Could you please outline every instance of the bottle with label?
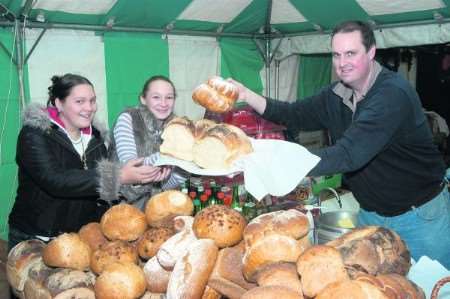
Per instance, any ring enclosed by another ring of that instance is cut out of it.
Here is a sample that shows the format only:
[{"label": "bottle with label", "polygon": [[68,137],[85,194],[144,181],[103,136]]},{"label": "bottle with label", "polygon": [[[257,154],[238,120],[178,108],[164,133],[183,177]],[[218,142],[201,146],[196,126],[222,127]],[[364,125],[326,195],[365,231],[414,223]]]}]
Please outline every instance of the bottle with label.
[{"label": "bottle with label", "polygon": [[194,215],[196,215],[201,209],[201,204],[200,200],[195,191],[191,191],[190,193],[189,191],[189,195],[193,202],[194,210]]},{"label": "bottle with label", "polygon": [[217,193],[217,204],[219,204],[224,205],[225,203],[225,195],[224,193],[220,191],[220,192]]},{"label": "bottle with label", "polygon": [[242,208],[240,202],[239,192],[239,188],[237,184],[236,183],[233,187],[232,197],[231,208],[239,212],[240,213],[242,213]]},{"label": "bottle with label", "polygon": [[257,216],[256,213],[256,205],[254,197],[249,193],[247,191],[247,195],[246,200],[243,207],[243,214],[245,218],[249,221]]}]

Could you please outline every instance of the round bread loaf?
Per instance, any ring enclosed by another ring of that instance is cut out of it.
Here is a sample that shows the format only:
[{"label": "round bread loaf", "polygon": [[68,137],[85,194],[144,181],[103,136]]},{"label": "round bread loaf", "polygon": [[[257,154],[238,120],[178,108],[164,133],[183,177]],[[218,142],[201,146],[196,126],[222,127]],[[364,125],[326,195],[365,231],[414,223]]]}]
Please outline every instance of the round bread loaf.
[{"label": "round bread loaf", "polygon": [[218,76],[214,76],[208,80],[206,84],[200,84],[193,92],[192,97],[194,101],[204,107],[208,110],[219,113],[229,112],[233,107],[239,95],[238,91],[235,85],[229,82]]},{"label": "round bread loaf", "polygon": [[259,240],[269,235],[283,235],[295,239],[299,239],[308,234],[309,228],[309,222],[305,214],[293,209],[287,210],[286,211],[282,210],[269,213],[263,214],[253,219],[247,226],[244,231],[245,248],[248,249]]},{"label": "round bread loaf", "polygon": [[257,287],[250,290],[243,294],[242,299],[275,299],[279,298],[288,299],[303,299],[302,293],[296,292],[289,288],[282,286],[263,286],[261,287]]},{"label": "round bread loaf", "polygon": [[260,286],[283,286],[291,289],[297,293],[302,293],[302,288],[300,280],[297,271],[295,263],[288,263],[282,262],[268,265],[262,270],[257,273],[256,278],[257,284]]},{"label": "round bread loaf", "polygon": [[116,240],[133,241],[139,238],[147,228],[147,224],[145,214],[137,208],[129,204],[120,204],[112,207],[102,216],[100,224],[102,232],[108,239],[112,241]]},{"label": "round bread loaf", "polygon": [[106,238],[103,234],[101,230],[100,224],[96,222],[91,222],[81,227],[78,233],[81,239],[90,246],[91,250],[93,251],[97,250],[100,246],[108,242]]},{"label": "round bread loaf", "polygon": [[172,228],[168,228],[162,227],[160,228],[151,228],[146,231],[137,242],[137,249],[140,257],[146,260],[156,255],[157,252],[162,244],[173,235],[175,234],[175,230]]},{"label": "round bread loaf", "polygon": [[144,294],[146,289],[146,283],[144,273],[142,269],[133,263],[119,262],[115,262],[115,263],[108,265],[97,279],[95,285],[95,295],[97,299],[109,299],[113,298],[130,299],[138,298]]},{"label": "round bread loaf", "polygon": [[224,205],[213,205],[201,210],[194,218],[193,230],[197,238],[201,239],[205,238],[214,240],[215,244],[220,248],[232,246],[238,243],[242,240],[243,232],[246,225],[246,220],[240,213]]},{"label": "round bread loaf", "polygon": [[92,255],[90,263],[91,270],[97,274],[102,273],[106,266],[115,262],[123,262],[138,263],[138,256],[136,248],[128,242],[117,240],[105,244],[95,251]]},{"label": "round bread loaf", "polygon": [[70,269],[84,270],[89,267],[91,254],[92,250],[90,249],[89,245],[82,241],[78,234],[74,233],[64,233],[52,240],[43,250],[43,260],[46,265],[53,267],[72,268]]},{"label": "round bread loaf", "polygon": [[177,190],[168,190],[152,196],[145,206],[145,213],[146,219],[149,225],[153,227],[169,227],[173,226],[173,219],[177,216],[190,216],[193,212],[193,204],[189,196],[184,193]]},{"label": "round bread loaf", "polygon": [[340,281],[329,284],[314,298],[319,299],[346,299],[350,298],[355,299],[388,299],[388,297],[375,286],[369,283],[364,281],[350,280],[343,280],[345,281]]}]

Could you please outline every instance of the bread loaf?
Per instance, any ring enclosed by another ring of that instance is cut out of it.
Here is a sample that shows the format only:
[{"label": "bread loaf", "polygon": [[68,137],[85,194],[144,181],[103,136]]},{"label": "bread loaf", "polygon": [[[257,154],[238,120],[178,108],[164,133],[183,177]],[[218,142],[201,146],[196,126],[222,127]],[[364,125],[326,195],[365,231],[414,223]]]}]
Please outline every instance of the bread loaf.
[{"label": "bread loaf", "polygon": [[219,299],[221,298],[221,294],[212,288],[207,285],[202,295],[201,299]]},{"label": "bread loaf", "polygon": [[170,278],[171,272],[164,269],[159,263],[156,256],[154,256],[146,262],[143,268],[144,273],[147,284],[147,288],[150,292],[157,293],[166,293],[168,283]]},{"label": "bread loaf", "polygon": [[106,266],[115,262],[128,262],[137,264],[138,260],[138,254],[136,249],[134,246],[127,242],[119,240],[114,241],[106,243],[94,252],[93,252],[90,263],[91,270],[97,274],[102,273]]},{"label": "bread loaf", "polygon": [[164,293],[155,293],[148,291],[144,293],[144,295],[139,299],[166,299],[166,297]]},{"label": "bread loaf", "polygon": [[425,299],[425,296],[421,288],[416,285],[405,277],[397,274],[387,274],[375,276],[368,274],[359,274],[355,279],[355,280],[367,282],[377,287],[386,297],[391,298],[398,298],[421,299]]},{"label": "bread loaf", "polygon": [[204,107],[208,110],[215,112],[222,113],[229,111],[233,108],[234,104],[237,99],[239,94],[237,88],[231,83],[218,76],[214,76],[208,80],[206,84],[200,84],[193,92],[192,97],[194,101]]},{"label": "bread loaf", "polygon": [[28,273],[30,269],[34,264],[38,263],[42,263],[42,252],[44,247],[46,246],[45,243],[39,240],[27,240],[19,243],[10,250],[8,254],[6,266],[6,276],[9,283],[14,294],[18,297],[23,296],[23,291],[25,282],[28,278]]},{"label": "bread loaf", "polygon": [[311,247],[301,254],[297,261],[297,270],[300,275],[304,295],[308,297],[314,297],[324,289],[328,285],[335,282],[344,281],[349,279],[342,257],[339,251],[332,247],[324,245],[318,245]]},{"label": "bread loaf", "polygon": [[193,148],[193,160],[199,167],[210,169],[228,169],[235,160],[247,154],[251,153],[253,149],[250,141],[244,132],[238,128],[234,126],[226,124],[218,124],[208,130],[202,138],[197,140],[196,141]]},{"label": "bread loaf", "polygon": [[240,213],[224,205],[213,205],[202,210],[194,217],[193,230],[197,238],[201,239],[204,238],[208,238],[214,240],[216,245],[220,248],[232,246],[242,241],[243,231],[246,225],[246,220]]},{"label": "bread loaf", "polygon": [[359,273],[367,273],[373,275],[395,273],[402,275],[406,275],[411,265],[410,254],[403,240],[393,231],[382,227],[374,226],[366,226],[368,227],[358,228],[353,230],[332,241],[328,242],[327,245],[337,248],[341,253],[349,274],[352,278],[356,277]]},{"label": "bread loaf", "polygon": [[145,214],[148,224],[152,227],[173,227],[173,219],[177,216],[190,216],[193,212],[193,203],[189,196],[182,192],[175,190],[168,190],[152,196],[150,200],[147,203],[145,209]]},{"label": "bread loaf", "polygon": [[218,249],[213,240],[207,239],[200,239],[193,242],[190,246],[186,254],[176,262],[175,266],[169,280],[167,291],[167,299],[186,298],[201,298],[206,286],[207,282],[215,263],[217,257]]},{"label": "bread loaf", "polygon": [[242,245],[220,249],[215,265],[208,281],[208,285],[230,299],[238,299],[249,289],[256,287],[256,284],[250,283],[245,280],[242,272],[243,264],[242,265],[243,249]]},{"label": "bread loaf", "polygon": [[176,233],[173,228],[160,227],[162,228],[151,228],[146,231],[137,242],[137,247],[138,253],[141,258],[146,260],[156,255],[157,252],[162,244],[168,239]]},{"label": "bread loaf", "polygon": [[296,265],[293,263],[286,263],[282,262],[280,263],[270,264],[256,274],[256,279],[258,286],[283,286],[291,289],[297,293],[302,293],[302,286],[297,271]]},{"label": "bread loaf", "polygon": [[97,279],[95,285],[95,295],[97,299],[133,299],[138,298],[144,294],[146,289],[146,283],[144,274],[142,269],[133,263],[127,263],[117,262],[107,266],[102,273]]},{"label": "bread loaf", "polygon": [[91,255],[92,252],[88,244],[82,241],[78,234],[74,233],[64,233],[52,240],[43,250],[43,260],[46,265],[53,267],[60,267],[80,270],[84,270],[89,267]]},{"label": "bread loaf", "polygon": [[194,130],[195,130],[194,125],[192,121],[185,117],[176,117],[169,121],[166,125],[161,135],[163,141],[160,147],[160,153],[164,154],[180,159],[188,161],[193,161],[193,157],[192,150],[195,141]]},{"label": "bread loaf", "polygon": [[37,264],[30,269],[29,279],[25,282],[24,293],[26,299],[95,299],[94,291],[95,275],[89,271],[86,272],[77,270],[60,268],[49,268],[44,265],[37,265]]},{"label": "bread loaf", "polygon": [[92,251],[93,251],[97,250],[100,246],[108,242],[108,241],[103,234],[101,230],[100,224],[96,222],[91,222],[81,227],[78,233],[81,239],[82,240],[89,245]]},{"label": "bread loaf", "polygon": [[302,293],[295,292],[292,289],[281,286],[265,286],[261,287],[254,288],[246,292],[240,299],[282,299],[280,298],[287,299],[303,299]]},{"label": "bread loaf", "polygon": [[316,299],[350,299],[348,298],[357,299],[390,299],[382,293],[377,287],[369,283],[364,281],[350,280],[344,280],[329,284],[317,295]]},{"label": "bread loaf", "polygon": [[129,241],[133,241],[139,238],[147,228],[147,221],[144,213],[132,205],[128,204],[120,204],[112,207],[103,214],[100,224],[103,233],[110,241],[118,240]]}]

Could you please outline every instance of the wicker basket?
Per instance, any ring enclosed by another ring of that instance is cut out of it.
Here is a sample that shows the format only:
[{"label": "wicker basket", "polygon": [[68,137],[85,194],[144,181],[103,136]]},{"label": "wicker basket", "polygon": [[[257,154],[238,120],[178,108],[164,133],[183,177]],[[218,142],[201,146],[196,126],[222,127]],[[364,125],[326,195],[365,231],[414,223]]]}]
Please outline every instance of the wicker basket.
[{"label": "wicker basket", "polygon": [[436,299],[438,298],[438,294],[441,287],[445,284],[449,282],[450,282],[450,275],[449,277],[445,277],[441,279],[437,282],[433,288],[430,299]]}]

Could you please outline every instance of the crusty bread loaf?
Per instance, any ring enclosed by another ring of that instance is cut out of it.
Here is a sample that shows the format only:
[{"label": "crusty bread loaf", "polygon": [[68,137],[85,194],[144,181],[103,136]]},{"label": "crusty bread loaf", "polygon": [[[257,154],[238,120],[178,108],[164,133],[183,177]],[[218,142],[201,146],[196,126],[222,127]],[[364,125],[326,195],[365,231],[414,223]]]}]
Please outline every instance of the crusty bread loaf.
[{"label": "crusty bread loaf", "polygon": [[171,272],[164,269],[159,263],[156,256],[154,256],[146,262],[143,268],[144,273],[147,284],[147,288],[150,292],[155,293],[166,293],[168,283],[170,278]]},{"label": "crusty bread loaf", "polygon": [[289,288],[282,286],[263,286],[261,287],[254,288],[246,292],[241,298],[242,299],[298,299],[303,299],[302,293],[296,292]]},{"label": "crusty bread loaf", "polygon": [[238,246],[224,248],[220,250],[214,267],[208,281],[208,285],[230,299],[238,299],[249,289],[256,287],[256,284],[250,283],[245,280],[242,271],[243,266],[242,262],[243,252],[243,246],[236,245]]},{"label": "crusty bread loaf", "polygon": [[301,254],[297,261],[297,270],[300,275],[304,295],[310,297],[314,297],[329,284],[340,281],[344,281],[349,279],[342,257],[339,251],[332,247],[324,245],[317,245],[311,247]]},{"label": "crusty bread loaf", "polygon": [[244,231],[244,240],[246,249],[249,249],[252,245],[268,235],[282,235],[290,237],[294,239],[299,239],[308,234],[309,228],[309,222],[306,216],[302,213],[294,209],[291,209],[286,211],[277,211],[260,215],[252,220],[247,226]]},{"label": "crusty bread loaf", "polygon": [[115,262],[129,262],[137,264],[138,260],[138,254],[136,248],[131,244],[127,242],[120,240],[109,242],[103,245],[93,253],[91,259],[90,264],[91,270],[97,274],[102,273],[106,266]]},{"label": "crusty bread loaf", "polygon": [[201,139],[196,140],[193,149],[193,160],[199,167],[210,169],[226,169],[230,167],[235,160],[247,154],[251,153],[253,149],[250,141],[244,132],[238,128],[234,126],[226,124],[219,124],[209,129]]},{"label": "crusty bread loaf", "polygon": [[360,273],[367,273],[373,275],[395,273],[402,275],[406,275],[411,265],[410,254],[403,240],[393,231],[383,227],[375,226],[369,226],[361,228],[353,229],[351,232],[347,233],[336,239],[327,243],[327,245],[335,247],[341,252],[344,262],[351,277],[355,277]]},{"label": "crusty bread loaf", "polygon": [[206,84],[200,84],[193,92],[192,97],[194,101],[204,107],[208,110],[215,112],[222,113],[229,111],[233,108],[234,104],[237,99],[239,94],[237,89],[235,85],[229,82],[218,76],[214,76],[208,80]]},{"label": "crusty bread loaf", "polygon": [[389,298],[398,298],[421,299],[425,299],[425,296],[421,288],[416,285],[405,277],[397,274],[384,274],[375,276],[368,274],[358,274],[355,280],[367,282],[375,286],[385,294]]},{"label": "crusty bread loaf", "polygon": [[181,222],[185,224],[180,231],[171,237],[166,241],[162,244],[156,255],[161,266],[165,269],[171,271],[175,265],[178,259],[184,256],[190,244],[197,240],[197,239],[192,229],[193,217],[191,216],[179,216],[175,218],[175,222]]},{"label": "crusty bread loaf", "polygon": [[216,245],[221,248],[232,246],[240,242],[243,236],[243,231],[246,225],[246,220],[240,213],[224,205],[213,205],[201,210],[195,217],[193,225],[193,229],[196,236],[198,239],[207,238],[214,240]]},{"label": "crusty bread loaf", "polygon": [[78,233],[81,239],[90,246],[91,250],[93,251],[97,250],[100,246],[108,242],[106,238],[103,234],[101,230],[100,224],[96,222],[91,222],[81,227]]},{"label": "crusty bread loaf", "polygon": [[296,262],[298,258],[310,245],[307,236],[300,240],[296,240],[285,235],[280,235],[272,234],[260,239],[248,249],[247,249],[243,258],[243,274],[246,279],[251,282],[255,282],[257,273],[265,267],[271,264],[281,262]]},{"label": "crusty bread loaf", "polygon": [[269,265],[257,273],[256,279],[258,286],[283,286],[291,289],[297,293],[302,293],[302,286],[297,271],[296,265],[293,263],[286,263],[282,262]]},{"label": "crusty bread loaf", "polygon": [[138,298],[144,294],[146,289],[146,283],[144,274],[142,269],[133,263],[129,263],[115,262],[115,263],[108,265],[97,279],[95,285],[95,295],[97,299],[120,299],[133,299]]},{"label": "crusty bread loaf", "polygon": [[186,298],[201,298],[206,286],[207,282],[215,263],[217,257],[218,249],[213,240],[207,239],[200,239],[193,242],[184,256],[177,261],[169,280],[167,291],[167,299]]},{"label": "crusty bread loaf", "polygon": [[153,227],[169,227],[173,226],[173,219],[177,216],[190,216],[193,212],[193,203],[189,196],[184,193],[177,190],[168,190],[152,196],[145,206],[145,214],[148,224]]},{"label": "crusty bread loaf", "polygon": [[[202,295],[201,299],[219,299],[221,298],[221,294],[212,288],[207,285]],[[230,297],[229,299],[231,299]]]},{"label": "crusty bread loaf", "polygon": [[20,242],[9,251],[7,259],[6,268],[6,276],[12,290],[17,297],[21,297],[23,294],[24,284],[28,277],[28,273],[30,269],[34,264],[38,263],[42,263],[42,252],[45,246],[45,243],[37,239],[33,239]]},{"label": "crusty bread loaf", "polygon": [[101,219],[100,223],[102,232],[108,239],[112,241],[116,240],[133,241],[139,238],[147,228],[147,221],[144,213],[132,205],[128,204],[120,204],[112,207],[105,212]]},{"label": "crusty bread loaf", "polygon": [[196,121],[195,120],[194,131],[194,135],[196,140],[202,139],[205,135],[208,130],[218,124],[214,121],[207,119],[201,119]]},{"label": "crusty bread loaf", "polygon": [[338,281],[327,285],[315,298],[318,299],[350,299],[348,298],[357,299],[390,299],[385,295],[375,286],[369,283],[364,281],[350,280],[344,280],[342,281]]},{"label": "crusty bread loaf", "polygon": [[156,255],[157,252],[162,244],[168,239],[175,234],[175,230],[172,228],[163,227],[157,228],[152,227],[145,232],[142,237],[138,239],[137,243],[137,247],[138,253],[140,257],[146,260]]},{"label": "crusty bread loaf", "polygon": [[60,267],[80,270],[84,270],[89,267],[92,250],[90,249],[89,245],[82,241],[77,233],[64,233],[52,240],[43,250],[43,260],[46,265],[53,267]]},{"label": "crusty bread loaf", "polygon": [[194,145],[195,140],[194,131],[195,130],[194,125],[192,121],[185,117],[176,117],[169,121],[166,125],[161,135],[163,141],[160,147],[160,153],[164,154],[180,159],[188,161],[193,161],[192,149]]},{"label": "crusty bread loaf", "polygon": [[89,271],[84,271],[62,268],[49,268],[43,264],[36,264],[30,269],[29,278],[25,283],[24,292],[25,299],[90,299],[95,299],[94,291],[95,275]]}]

